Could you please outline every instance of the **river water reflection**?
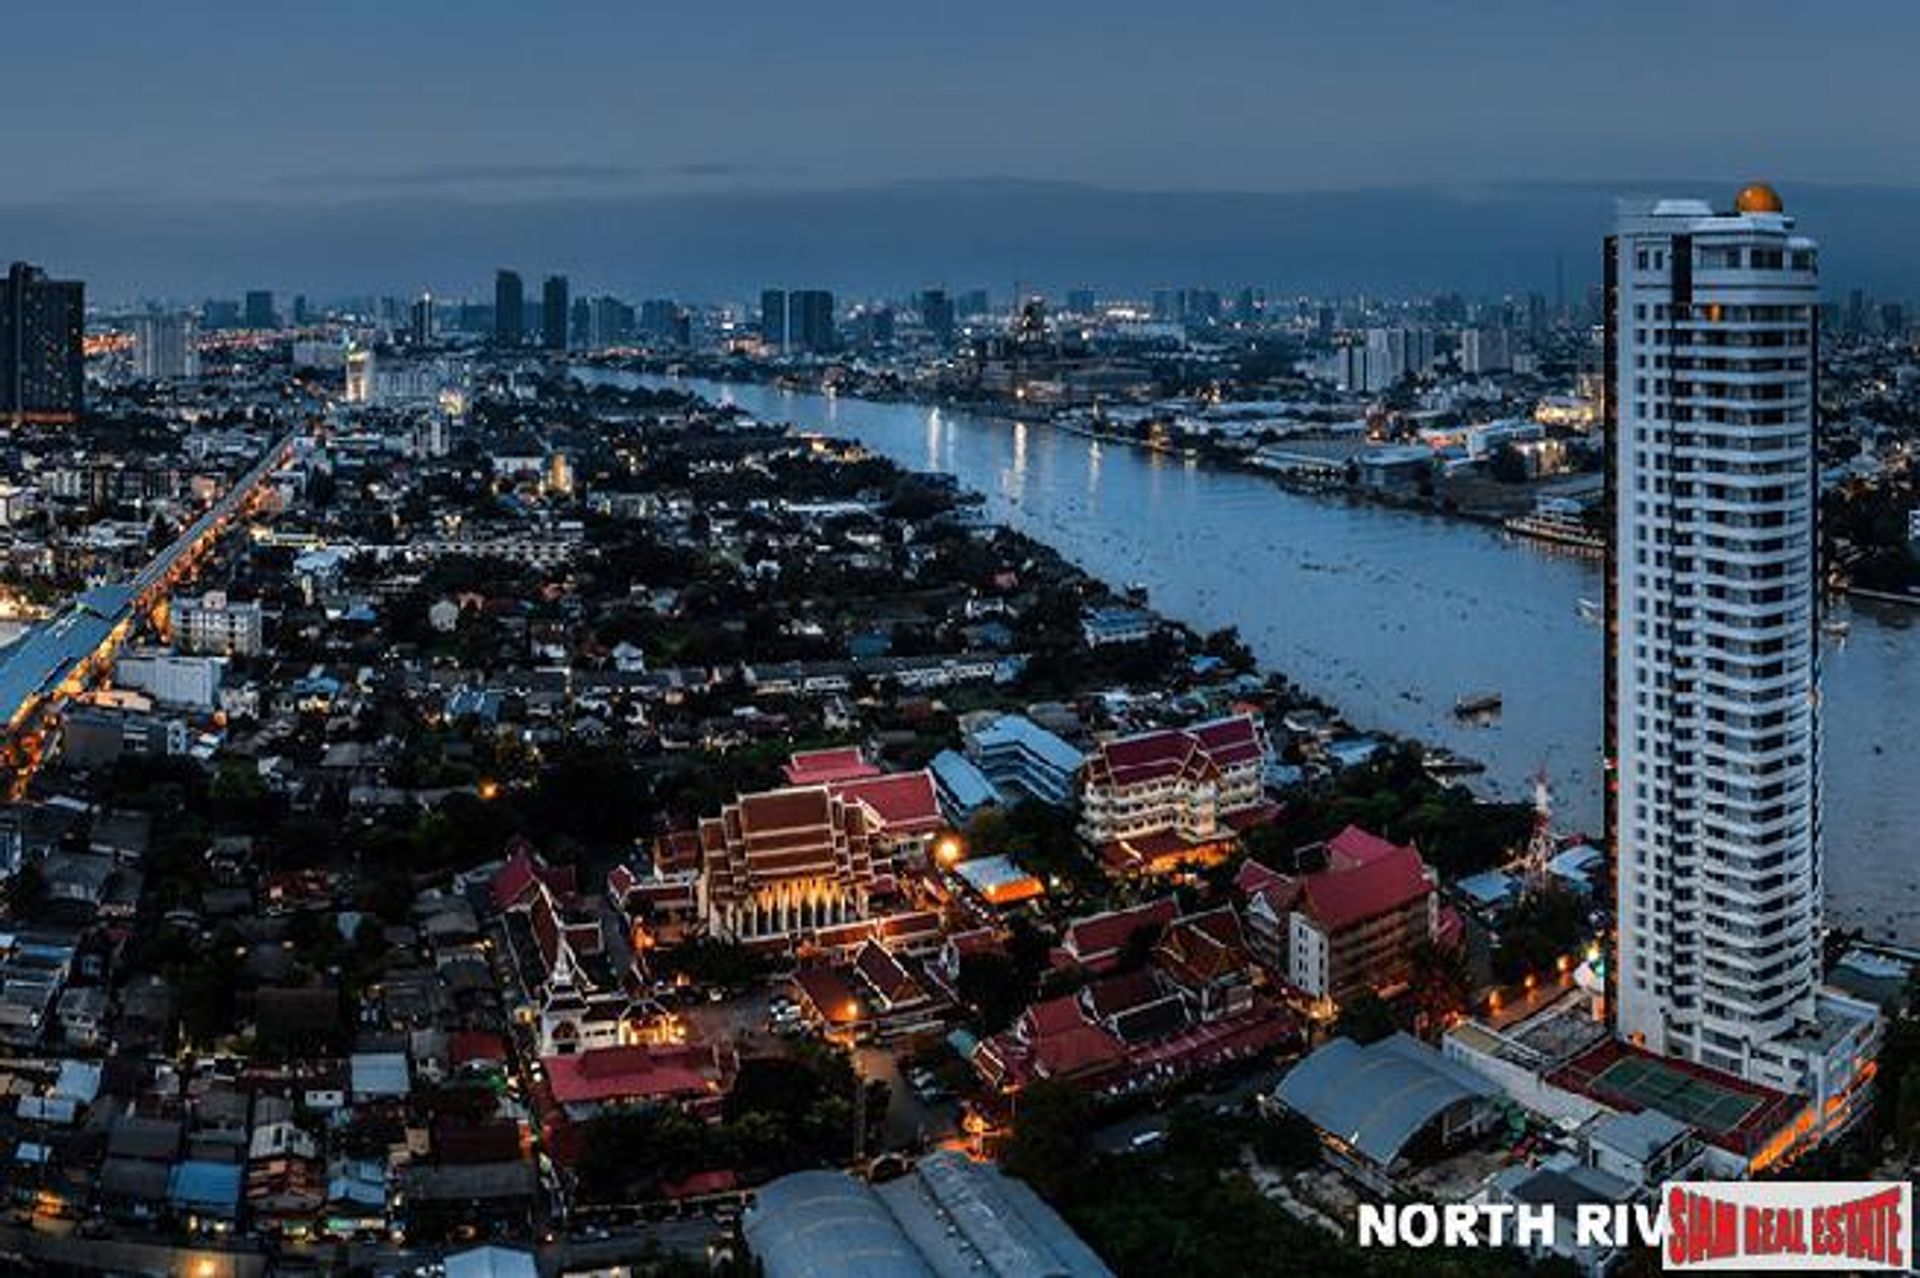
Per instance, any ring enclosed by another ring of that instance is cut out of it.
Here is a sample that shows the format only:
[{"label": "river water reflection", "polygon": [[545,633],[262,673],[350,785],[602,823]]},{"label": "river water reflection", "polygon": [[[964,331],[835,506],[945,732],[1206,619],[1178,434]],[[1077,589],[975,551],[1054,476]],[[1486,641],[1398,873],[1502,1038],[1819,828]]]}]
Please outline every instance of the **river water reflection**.
[{"label": "river water reflection", "polygon": [[[685,380],[673,383],[760,417],[855,440],[909,468],[945,471],[985,496],[990,517],[1042,540],[1109,583],[1144,583],[1156,608],[1200,630],[1235,625],[1261,660],[1339,706],[1355,722],[1448,746],[1486,764],[1485,789],[1519,797],[1542,766],[1550,772],[1562,825],[1598,831],[1600,807],[1601,633],[1578,605],[1602,597],[1599,565],[1470,524],[1290,492],[1260,477],[1097,442],[1050,427],[946,409],[818,396],[771,387]],[[1920,943],[1920,876],[1914,837],[1920,825],[1920,671],[1913,659],[1920,611],[1839,604],[1853,626],[1849,637],[1824,641],[1824,738],[1829,905],[1834,920]],[[1472,727],[1451,713],[1457,696],[1498,690],[1505,702],[1496,723]]]}]

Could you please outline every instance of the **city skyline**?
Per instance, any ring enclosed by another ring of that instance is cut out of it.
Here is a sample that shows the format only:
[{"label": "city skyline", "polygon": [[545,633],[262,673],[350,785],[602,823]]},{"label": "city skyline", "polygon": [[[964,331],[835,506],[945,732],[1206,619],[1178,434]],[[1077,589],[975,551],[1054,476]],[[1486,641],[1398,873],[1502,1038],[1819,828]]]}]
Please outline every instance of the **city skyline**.
[{"label": "city skyline", "polygon": [[0,1248],[11,1271],[327,1277],[631,1272],[641,1278],[1409,1274],[1558,1278],[1795,1259],[1898,1272],[1911,1260],[1920,1147],[1920,799],[1910,742],[1920,738],[1920,189],[1906,84],[1920,8],[1888,0],[1833,12],[1781,0],[1316,4],[792,5],[333,5],[292,16],[236,0],[109,4],[11,18],[17,129],[0,208],[0,1052],[9,1082]]}]

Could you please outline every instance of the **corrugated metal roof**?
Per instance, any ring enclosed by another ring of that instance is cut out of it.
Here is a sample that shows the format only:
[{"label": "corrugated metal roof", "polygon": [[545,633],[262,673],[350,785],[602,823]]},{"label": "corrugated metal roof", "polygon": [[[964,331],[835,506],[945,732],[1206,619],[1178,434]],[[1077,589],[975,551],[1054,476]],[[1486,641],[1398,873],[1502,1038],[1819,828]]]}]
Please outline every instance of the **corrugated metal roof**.
[{"label": "corrugated metal roof", "polygon": [[1053,1210],[1026,1185],[952,1151],[939,1151],[921,1160],[911,1174],[873,1188],[839,1172],[798,1172],[762,1187],[743,1223],[749,1246],[771,1278],[1113,1278],[1110,1270]]},{"label": "corrugated metal roof", "polygon": [[769,1278],[937,1278],[872,1189],[842,1172],[808,1171],[784,1176],[760,1188],[743,1222],[746,1240]]},{"label": "corrugated metal roof", "polygon": [[1345,1038],[1335,1039],[1300,1062],[1281,1081],[1274,1094],[1280,1102],[1380,1166],[1391,1166],[1409,1140],[1448,1108],[1461,1101],[1491,1097],[1496,1090],[1490,1082],[1402,1032],[1365,1046]]}]

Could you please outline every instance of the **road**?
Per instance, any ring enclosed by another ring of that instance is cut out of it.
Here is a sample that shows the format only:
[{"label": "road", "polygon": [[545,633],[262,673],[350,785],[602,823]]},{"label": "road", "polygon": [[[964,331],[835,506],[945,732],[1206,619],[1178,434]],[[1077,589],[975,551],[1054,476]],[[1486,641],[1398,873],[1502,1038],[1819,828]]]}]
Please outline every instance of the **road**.
[{"label": "road", "polygon": [[[653,1251],[669,1251],[705,1260],[710,1245],[728,1236],[725,1228],[709,1218],[696,1218],[614,1228],[607,1239],[584,1237],[539,1246],[535,1253],[542,1275],[553,1275],[584,1266],[610,1267],[640,1261]],[[418,1268],[443,1262],[446,1257],[482,1243],[450,1245],[427,1244],[398,1246],[386,1244],[354,1244],[347,1249],[350,1266],[384,1276],[412,1275]],[[495,1245],[514,1247],[510,1241]]]},{"label": "road", "polygon": [[889,1151],[910,1150],[947,1140],[959,1133],[959,1113],[957,1105],[950,1101],[928,1104],[920,1100],[900,1071],[896,1057],[884,1047],[863,1046],[854,1051],[855,1066],[864,1080],[884,1082],[888,1086],[887,1144]]},{"label": "road", "polygon": [[[1155,1133],[1165,1134],[1172,1110],[1171,1106],[1166,1110],[1154,1109],[1128,1116],[1097,1129],[1091,1139],[1095,1152],[1111,1154],[1125,1153],[1137,1147],[1134,1142]],[[1242,1111],[1249,1107],[1257,1095],[1271,1087],[1274,1071],[1262,1069],[1229,1081],[1225,1085],[1191,1094],[1176,1103],[1194,1103],[1213,1110]]]}]

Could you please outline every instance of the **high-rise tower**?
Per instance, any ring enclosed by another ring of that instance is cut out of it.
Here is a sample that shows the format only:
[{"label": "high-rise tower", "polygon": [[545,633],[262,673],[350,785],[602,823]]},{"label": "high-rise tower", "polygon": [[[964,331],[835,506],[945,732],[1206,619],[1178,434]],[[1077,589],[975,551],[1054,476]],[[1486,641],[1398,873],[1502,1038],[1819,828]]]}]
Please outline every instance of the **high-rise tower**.
[{"label": "high-rise tower", "polygon": [[551,275],[544,282],[542,292],[541,319],[541,346],[547,350],[564,351],[568,346],[568,328],[570,315],[569,294],[569,282],[566,276]]},{"label": "high-rise tower", "polygon": [[1817,253],[1767,186],[1745,188],[1730,213],[1695,200],[1668,200],[1624,212],[1606,251],[1610,544],[1607,641],[1608,822],[1614,858],[1617,939],[1610,978],[1616,1031],[1632,1043],[1792,1091],[1820,1095],[1846,1083],[1826,1056],[1835,1038],[1821,1029],[1817,518]]},{"label": "high-rise tower", "polygon": [[28,423],[59,424],[77,422],[84,406],[84,296],[81,282],[49,279],[41,269],[17,261],[0,281],[0,423],[17,426]]},{"label": "high-rise tower", "polygon": [[521,278],[516,271],[501,269],[496,274],[494,298],[494,340],[496,345],[503,347],[516,347],[522,344],[524,332],[524,291]]}]

